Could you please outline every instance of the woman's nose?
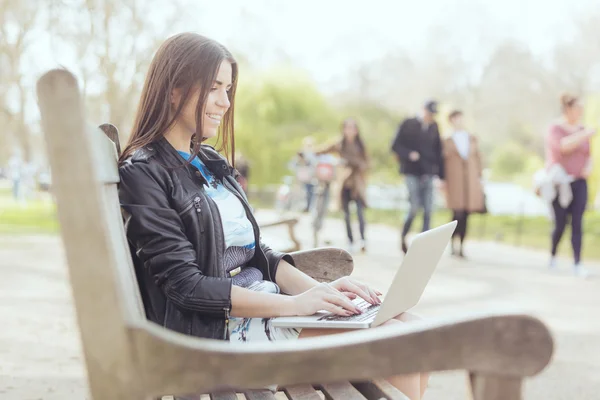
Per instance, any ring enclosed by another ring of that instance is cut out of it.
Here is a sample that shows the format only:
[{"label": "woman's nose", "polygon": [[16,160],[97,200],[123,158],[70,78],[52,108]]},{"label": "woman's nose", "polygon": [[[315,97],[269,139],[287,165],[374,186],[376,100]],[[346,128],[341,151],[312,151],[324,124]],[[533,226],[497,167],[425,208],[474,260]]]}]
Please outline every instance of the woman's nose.
[{"label": "woman's nose", "polygon": [[223,90],[217,101],[217,105],[221,107],[228,108],[230,107],[230,102],[229,97],[227,91]]}]

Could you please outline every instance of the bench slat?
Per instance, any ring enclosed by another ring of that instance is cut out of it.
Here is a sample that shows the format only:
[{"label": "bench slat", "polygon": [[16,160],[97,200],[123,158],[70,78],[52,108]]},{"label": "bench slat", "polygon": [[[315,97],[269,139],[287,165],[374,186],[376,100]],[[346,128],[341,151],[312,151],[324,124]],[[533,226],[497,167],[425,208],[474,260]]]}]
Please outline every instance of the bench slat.
[{"label": "bench slat", "polygon": [[338,382],[340,383],[324,384],[320,386],[327,400],[367,400],[357,389],[348,382]]},{"label": "bench slat", "polygon": [[274,400],[276,399],[274,395],[271,391],[267,390],[262,390],[258,391],[254,390],[255,391],[248,391],[244,392],[244,396],[245,395],[247,400]]},{"label": "bench slat", "polygon": [[210,399],[213,400],[238,400],[236,393],[232,392],[221,392],[217,393],[214,393],[210,394]]},{"label": "bench slat", "polygon": [[367,398],[370,399],[401,400],[408,400],[410,399],[400,391],[386,380],[381,379],[368,382],[353,383],[353,386]]},{"label": "bench slat", "polygon": [[522,379],[511,377],[498,376],[482,374],[469,373],[471,394],[474,400],[501,400],[505,399],[518,400],[522,399]]},{"label": "bench slat", "polygon": [[283,390],[290,400],[321,400],[321,398],[315,389],[310,385],[306,384],[304,385],[296,385],[284,388]]}]

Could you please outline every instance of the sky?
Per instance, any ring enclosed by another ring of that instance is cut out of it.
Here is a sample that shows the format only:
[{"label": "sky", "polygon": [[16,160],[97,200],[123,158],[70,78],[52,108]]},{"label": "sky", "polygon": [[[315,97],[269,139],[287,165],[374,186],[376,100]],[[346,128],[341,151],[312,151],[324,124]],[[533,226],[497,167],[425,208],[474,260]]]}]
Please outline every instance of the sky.
[{"label": "sky", "polygon": [[[222,0],[206,8],[207,2],[200,2],[204,9],[200,30],[226,43],[242,45],[242,49],[257,48],[261,50],[267,65],[273,57],[268,54],[277,48],[282,49],[300,66],[306,69],[320,82],[326,82],[343,68],[374,60],[390,51],[418,54],[426,52],[432,40],[452,48],[460,45],[461,54],[473,64],[484,63],[494,44],[508,38],[518,40],[530,48],[533,53],[542,58],[547,57],[555,44],[572,36],[577,16],[595,10],[600,11],[600,0],[427,0],[305,0],[295,1],[253,0]],[[244,3],[252,15],[244,17],[240,9]],[[223,15],[232,15],[229,23],[223,24]]]},{"label": "sky", "polygon": [[[318,84],[322,91],[334,93],[348,83],[348,72],[363,64],[374,62],[385,54],[402,52],[415,56],[426,55],[433,42],[438,48],[447,49],[449,56],[458,51],[475,73],[483,66],[496,44],[507,39],[514,39],[529,47],[534,54],[542,59],[549,58],[552,49],[558,42],[568,40],[573,34],[577,17],[600,9],[600,0],[371,0],[189,0],[190,6],[181,11],[181,25],[173,28],[170,33],[186,30],[199,32],[222,42],[234,52],[238,50],[248,56],[254,67],[267,69],[286,60],[298,68],[304,69]],[[43,34],[36,39],[24,71],[32,86],[42,72],[60,65],[68,67],[77,61],[69,51],[53,45]],[[147,17],[160,21],[164,16],[160,9],[154,9]]]},{"label": "sky", "polygon": [[[537,55],[544,57],[557,41],[568,39],[573,32],[575,17],[594,10],[600,11],[600,0],[594,0],[368,0],[196,0],[190,2],[191,6],[184,11],[187,20],[182,28],[203,33],[243,52],[256,55],[258,64],[266,67],[280,60],[283,53],[293,60],[294,64],[306,69],[319,81],[325,81],[341,68],[376,59],[388,51],[405,51],[411,54],[426,52],[428,43],[433,40],[452,45],[460,44],[462,53],[474,64],[486,59],[493,44],[503,39],[513,38],[527,45]],[[41,41],[36,52],[42,67],[70,58],[68,54],[52,54],[46,43]],[[161,10],[157,9],[148,18],[162,19]]]}]

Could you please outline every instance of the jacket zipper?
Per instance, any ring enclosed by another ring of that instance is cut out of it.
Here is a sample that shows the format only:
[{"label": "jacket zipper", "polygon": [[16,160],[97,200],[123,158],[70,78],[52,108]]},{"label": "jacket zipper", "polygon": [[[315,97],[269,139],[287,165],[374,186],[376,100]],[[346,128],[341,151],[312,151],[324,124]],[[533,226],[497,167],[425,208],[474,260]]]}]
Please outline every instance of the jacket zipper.
[{"label": "jacket zipper", "polygon": [[194,202],[192,199],[186,206],[178,215],[180,216],[187,212],[193,207],[194,207]]},{"label": "jacket zipper", "polygon": [[[229,318],[230,318],[229,314],[231,306],[225,307],[223,309],[225,313],[225,320],[223,336],[224,340],[229,340],[230,336],[229,333]],[[194,204],[196,207],[197,212],[201,213],[201,201],[199,196],[194,199]],[[217,211],[216,217],[222,226],[222,221],[219,213]],[[224,235],[222,232],[222,242],[225,243]],[[227,277],[227,273],[223,273],[222,277]],[[207,200],[209,202],[214,201],[208,197]],[[204,227],[202,224],[201,232],[204,232]],[[210,212],[210,205],[209,210]]]},{"label": "jacket zipper", "polygon": [[[202,211],[201,202],[201,198],[198,196],[196,196],[193,200],[193,204],[197,213],[200,215],[201,215]],[[201,231],[201,233],[204,233],[205,227],[204,229],[204,225],[202,221],[200,221]]]},{"label": "jacket zipper", "polygon": [[226,308],[224,308],[225,314],[225,319],[224,336],[223,334],[224,340],[230,340],[229,331],[229,310],[226,306]]},{"label": "jacket zipper", "polygon": [[[187,212],[192,208],[195,208],[195,211],[199,214],[203,213],[202,212],[201,199],[198,195],[191,200],[181,212],[179,212],[179,216],[181,216]],[[205,230],[204,225],[200,220],[201,233],[204,233]]]}]

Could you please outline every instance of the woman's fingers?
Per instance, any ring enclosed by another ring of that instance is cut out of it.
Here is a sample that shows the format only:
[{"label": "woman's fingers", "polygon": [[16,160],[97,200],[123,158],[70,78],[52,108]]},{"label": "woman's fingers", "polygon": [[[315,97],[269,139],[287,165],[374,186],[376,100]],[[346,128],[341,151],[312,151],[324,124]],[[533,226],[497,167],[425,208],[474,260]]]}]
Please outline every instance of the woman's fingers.
[{"label": "woman's fingers", "polygon": [[347,297],[352,300],[356,299],[358,297],[355,293],[346,291],[342,291],[341,293]]},{"label": "woman's fingers", "polygon": [[368,293],[368,297],[372,299],[371,303],[374,304],[381,304],[381,300],[377,297],[382,295],[382,293],[374,289],[373,289],[366,285],[356,281],[352,281],[352,283],[359,287],[364,292]]},{"label": "woman's fingers", "polygon": [[379,296],[375,290],[369,288],[370,293],[372,296],[374,300],[374,304],[378,305],[381,304],[381,301],[378,296]]},{"label": "woman's fingers", "polygon": [[342,295],[327,294],[324,298],[325,301],[343,308],[347,310],[353,314],[358,314],[362,312],[359,308],[354,305],[348,298]]},{"label": "woman's fingers", "polygon": [[336,305],[328,302],[324,300],[323,304],[321,308],[322,309],[332,313],[336,315],[345,316],[349,316],[354,314],[354,313]]},{"label": "woman's fingers", "polygon": [[[341,300],[348,302],[348,300],[346,300],[350,297],[344,294],[346,292],[354,293],[356,299],[356,295],[355,291],[351,290],[345,289],[340,290],[333,287],[329,286],[329,293],[336,296],[340,297]],[[360,308],[357,307],[354,303],[350,302],[349,302],[357,312],[360,312]]]},{"label": "woman's fingers", "polygon": [[368,291],[363,288],[359,284],[349,279],[347,281],[343,282],[342,286],[340,290],[343,291],[348,291],[354,293],[362,298],[366,301],[370,303],[374,303],[372,297],[369,293]]}]

